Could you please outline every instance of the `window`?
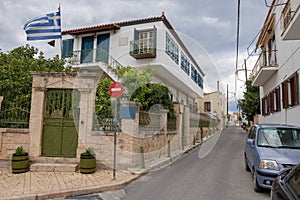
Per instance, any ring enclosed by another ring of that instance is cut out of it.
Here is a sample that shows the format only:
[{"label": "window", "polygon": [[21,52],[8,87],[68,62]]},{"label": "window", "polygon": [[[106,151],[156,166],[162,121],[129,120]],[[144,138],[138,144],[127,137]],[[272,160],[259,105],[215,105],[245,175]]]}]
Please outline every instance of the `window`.
[{"label": "window", "polygon": [[191,63],[191,77],[194,82],[201,88],[203,88],[203,80],[200,74],[199,73]]},{"label": "window", "polygon": [[285,80],[282,84],[282,96],[283,108],[285,109],[289,107],[288,96],[288,82],[286,81]]},{"label": "window", "polygon": [[181,50],[181,69],[188,75],[190,75],[190,63],[189,61],[183,52]]},{"label": "window", "polygon": [[212,111],[211,110],[211,102],[204,102],[204,110],[208,112]]},{"label": "window", "polygon": [[250,130],[248,135],[248,139],[253,139],[253,141],[256,137],[256,128],[254,125]]},{"label": "window", "polygon": [[198,86],[201,88],[203,88],[203,79],[199,73],[197,74],[197,78]]},{"label": "window", "polygon": [[298,78],[298,74],[296,72],[292,77],[282,83],[282,94],[283,108],[287,108],[292,107],[299,104],[299,88],[298,84],[299,84]]},{"label": "window", "polygon": [[62,41],[62,58],[68,58],[72,56],[73,50],[74,39],[66,39]]},{"label": "window", "polygon": [[166,31],[166,51],[165,51],[170,58],[176,62],[177,65],[179,62],[179,50],[178,46],[175,42]]},{"label": "window", "polygon": [[157,30],[155,26],[153,28],[140,30],[134,29],[134,40],[130,42],[130,55],[135,58],[138,59],[155,58],[156,56],[156,40]]},{"label": "window", "polygon": [[139,48],[140,52],[147,52],[150,50],[148,49],[153,49],[154,45],[153,44],[153,38],[154,34],[153,30],[149,31],[145,31],[139,32]]},{"label": "window", "polygon": [[296,73],[290,78],[289,82],[290,90],[290,100],[291,98],[290,106],[294,106],[299,104],[299,99],[298,82],[298,74]]},{"label": "window", "polygon": [[269,109],[270,113],[274,113],[274,109],[275,111],[274,106],[275,106],[274,101],[274,92],[272,91],[269,95]]},{"label": "window", "polygon": [[278,87],[274,90],[275,100],[275,110],[273,111],[277,112],[281,110],[280,99],[280,87]]}]

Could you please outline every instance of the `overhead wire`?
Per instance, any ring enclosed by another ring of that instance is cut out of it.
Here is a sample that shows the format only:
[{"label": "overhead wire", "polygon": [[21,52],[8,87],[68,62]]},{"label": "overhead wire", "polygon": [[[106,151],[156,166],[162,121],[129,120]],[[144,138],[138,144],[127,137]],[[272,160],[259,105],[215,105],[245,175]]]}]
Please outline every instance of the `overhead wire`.
[{"label": "overhead wire", "polygon": [[236,94],[237,90],[237,77],[238,61],[239,57],[238,59],[239,49],[239,43],[240,27],[240,0],[238,0],[238,5],[237,20],[237,25],[236,40],[236,62],[235,77],[235,90],[234,94]]}]

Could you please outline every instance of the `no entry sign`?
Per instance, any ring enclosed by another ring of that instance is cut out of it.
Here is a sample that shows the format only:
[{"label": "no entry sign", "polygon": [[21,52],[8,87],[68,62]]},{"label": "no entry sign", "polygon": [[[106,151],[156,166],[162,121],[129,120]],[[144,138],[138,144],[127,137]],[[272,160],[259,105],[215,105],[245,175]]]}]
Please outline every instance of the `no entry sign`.
[{"label": "no entry sign", "polygon": [[124,89],[122,84],[119,82],[115,82],[111,84],[109,88],[109,92],[110,96],[114,98],[118,98],[122,96],[123,92]]}]

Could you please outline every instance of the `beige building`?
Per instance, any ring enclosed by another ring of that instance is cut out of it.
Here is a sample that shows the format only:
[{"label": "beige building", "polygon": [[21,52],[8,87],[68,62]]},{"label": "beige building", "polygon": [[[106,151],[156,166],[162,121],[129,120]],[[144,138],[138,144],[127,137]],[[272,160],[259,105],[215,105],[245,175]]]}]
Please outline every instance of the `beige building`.
[{"label": "beige building", "polygon": [[227,103],[226,102],[225,94],[221,93],[219,89],[219,81],[218,83],[217,90],[213,92],[208,93],[204,93],[204,98],[200,99],[197,100],[197,102],[200,114],[201,113],[209,113],[218,119],[220,123],[220,128],[224,127],[226,118]]}]

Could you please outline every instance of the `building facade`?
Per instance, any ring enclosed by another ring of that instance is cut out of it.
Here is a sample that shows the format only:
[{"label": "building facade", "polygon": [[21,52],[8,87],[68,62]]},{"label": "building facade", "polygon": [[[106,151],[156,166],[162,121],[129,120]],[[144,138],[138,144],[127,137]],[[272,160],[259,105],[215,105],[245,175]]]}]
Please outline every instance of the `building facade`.
[{"label": "building facade", "polygon": [[68,30],[63,32],[63,38],[64,38],[62,51],[63,57],[67,57],[73,66],[81,70],[85,69],[94,72],[105,72],[116,82],[119,78],[108,69],[117,66],[129,66],[142,69],[148,66],[156,71],[152,81],[154,83],[164,83],[169,89],[174,101],[180,102],[184,105],[194,105],[197,98],[203,97],[203,80],[204,74],[199,64],[194,58],[163,13],[162,16],[101,25]]},{"label": "building facade", "polygon": [[221,129],[225,126],[226,120],[227,103],[226,102],[225,94],[221,93],[219,89],[219,81],[217,84],[217,90],[213,92],[208,93],[204,93],[204,97],[198,100],[197,102],[199,107],[199,111],[200,113],[209,114],[211,115],[211,118],[214,118],[218,120],[219,124],[219,128]]},{"label": "building facade", "polygon": [[300,0],[290,0],[286,1],[278,0],[274,0],[267,15],[256,45],[256,50],[260,52],[258,59],[252,71],[253,85],[256,86],[260,86],[261,112],[259,119],[259,123],[278,123],[285,124],[300,125],[300,120],[298,116],[300,111],[299,100],[299,87],[300,45],[300,15]]}]

